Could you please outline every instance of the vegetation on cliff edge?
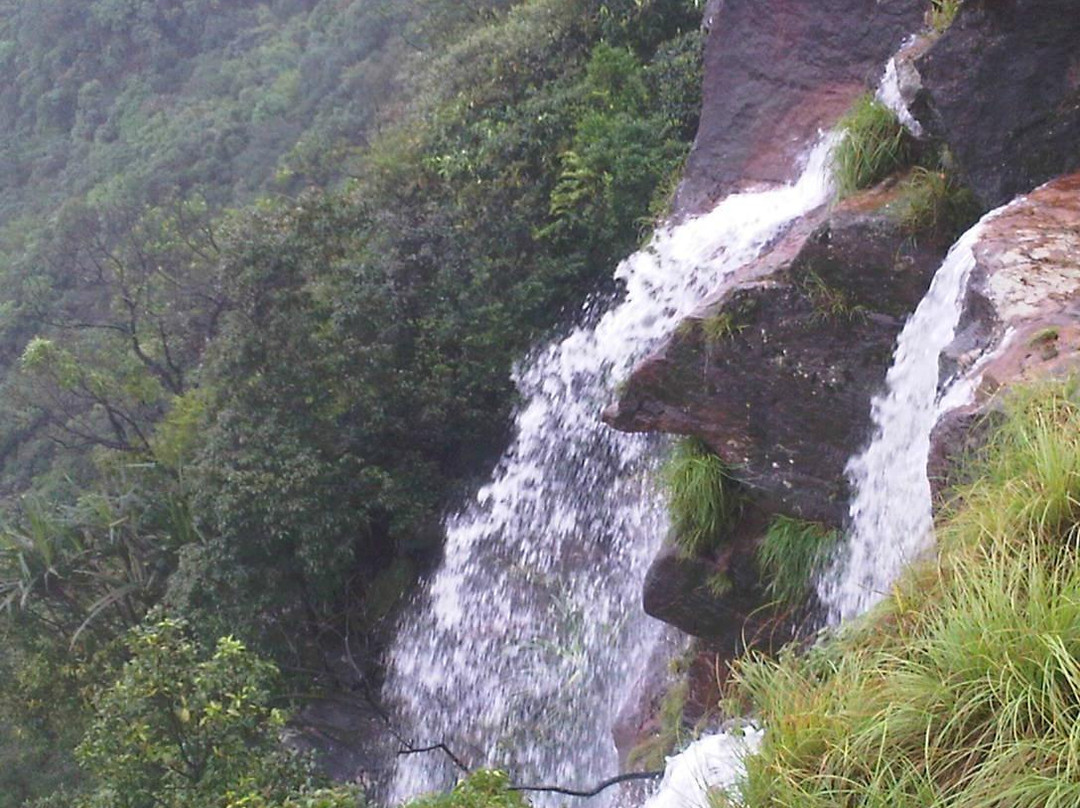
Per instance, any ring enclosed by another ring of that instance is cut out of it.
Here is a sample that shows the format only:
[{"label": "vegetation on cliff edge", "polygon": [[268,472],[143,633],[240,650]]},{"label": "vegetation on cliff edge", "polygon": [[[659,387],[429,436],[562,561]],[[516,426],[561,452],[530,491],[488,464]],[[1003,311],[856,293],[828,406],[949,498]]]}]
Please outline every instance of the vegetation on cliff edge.
[{"label": "vegetation on cliff edge", "polygon": [[1080,700],[1080,574],[1076,559],[1080,522],[1080,405],[1076,383],[1057,383],[1011,394],[985,449],[966,466],[966,482],[955,489],[938,522],[939,549],[934,557],[911,567],[878,608],[803,653],[793,648],[777,659],[749,658],[738,665],[738,694],[749,700],[768,728],[762,753],[749,760],[744,806],[947,806],[957,808],[1004,806],[1072,806],[1080,799],[1080,751],[1075,730]]},{"label": "vegetation on cliff edge", "polygon": [[554,333],[589,294],[610,294],[614,262],[635,247],[688,148],[699,110],[700,6],[693,0],[487,0],[483,2],[279,0],[272,2],[0,1],[0,102],[4,109],[0,169],[7,192],[0,209],[0,564],[0,668],[0,807],[10,808],[57,790],[103,794],[100,772],[76,768],[73,750],[93,719],[86,696],[116,681],[132,652],[116,641],[154,610],[184,618],[201,646],[231,634],[310,686],[355,686],[335,679],[327,660],[348,657],[355,675],[374,682],[394,603],[439,549],[439,516],[483,475],[502,443],[514,402],[510,366],[534,342]]}]

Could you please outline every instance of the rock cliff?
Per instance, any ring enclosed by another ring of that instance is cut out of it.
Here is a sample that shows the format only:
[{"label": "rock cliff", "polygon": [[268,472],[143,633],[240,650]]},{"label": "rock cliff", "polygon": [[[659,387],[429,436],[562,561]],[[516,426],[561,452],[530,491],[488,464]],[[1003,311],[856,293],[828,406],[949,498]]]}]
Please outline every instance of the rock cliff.
[{"label": "rock cliff", "polygon": [[927,3],[922,0],[721,0],[707,8],[705,22],[709,30],[706,48],[701,124],[675,204],[681,213],[699,213],[735,187],[791,180],[803,145],[820,129],[829,129],[857,96],[879,78],[882,65],[908,35],[920,28]]},{"label": "rock cliff", "polygon": [[[897,216],[895,179],[798,222],[762,256],[728,282],[635,370],[603,417],[617,429],[697,435],[736,469],[759,513],[782,513],[842,526],[849,503],[844,463],[871,438],[870,399],[883,385],[896,335],[925,290],[948,245],[907,229]],[[702,124],[677,198],[681,213],[694,213],[731,189],[792,178],[798,149],[816,128],[831,125],[856,96],[877,84],[889,56],[921,25],[929,3],[783,0],[756,3],[728,0],[711,8]],[[905,47],[900,92],[911,102],[927,152],[938,152],[988,209],[1080,166],[1080,16],[1068,0],[967,0],[947,31]],[[1080,178],[1064,175],[1002,212],[983,232],[959,334],[941,366],[943,379],[989,348],[1001,348],[983,372],[978,404],[947,417],[936,433],[931,469],[939,478],[947,474],[949,457],[976,438],[969,427],[994,390],[1020,379],[1073,371],[1080,338],[1080,240]],[[646,604],[652,613],[700,636],[727,636],[729,628],[708,624],[750,613],[761,590],[752,580],[710,605],[703,605],[693,578],[702,571],[662,553],[647,582]],[[740,577],[755,540],[753,530],[735,529],[735,548],[705,561],[719,568],[738,558]]]},{"label": "rock cliff", "polygon": [[989,209],[1056,176],[1080,168],[1080,20],[1076,4],[1071,0],[966,0],[953,23],[916,65],[923,85],[915,110],[931,134],[947,142],[966,181]]}]

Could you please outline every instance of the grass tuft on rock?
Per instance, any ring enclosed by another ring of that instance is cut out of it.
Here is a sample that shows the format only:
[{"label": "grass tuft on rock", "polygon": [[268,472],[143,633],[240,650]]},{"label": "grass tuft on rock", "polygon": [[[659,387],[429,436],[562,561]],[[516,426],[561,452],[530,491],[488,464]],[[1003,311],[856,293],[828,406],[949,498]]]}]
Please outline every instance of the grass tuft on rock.
[{"label": "grass tuft on rock", "polygon": [[809,595],[815,578],[829,558],[837,540],[838,533],[819,523],[778,515],[771,522],[757,549],[757,560],[759,568],[767,583],[767,593],[778,603],[788,606],[797,606],[803,603]]},{"label": "grass tuft on rock", "polygon": [[849,195],[858,190],[872,186],[910,163],[913,158],[912,139],[892,111],[868,93],[859,98],[838,125],[842,135],[832,154],[832,167],[835,184],[841,196]]},{"label": "grass tuft on rock", "polygon": [[962,0],[931,0],[931,7],[927,15],[929,24],[934,32],[943,33],[953,22],[959,10]]},{"label": "grass tuft on rock", "polygon": [[683,438],[677,442],[662,472],[675,539],[681,551],[688,555],[702,555],[717,548],[740,511],[741,505],[735,482],[727,465],[698,438]]},{"label": "grass tuft on rock", "polygon": [[980,204],[970,189],[960,183],[953,172],[943,167],[931,168],[921,166],[914,168],[902,191],[900,217],[905,230],[914,235],[925,234],[935,235],[952,242],[977,221],[982,211]]},{"label": "grass tuft on rock", "polygon": [[938,522],[939,551],[934,559],[910,568],[887,599],[864,618],[849,625],[805,653],[788,651],[775,660],[759,655],[746,659],[735,672],[740,693],[751,700],[768,729],[761,754],[748,760],[748,777],[741,803],[746,806],[952,808],[1059,807],[1080,805],[1080,453],[1080,406],[1075,384],[1057,382],[1010,395],[1002,421],[965,476],[972,481],[956,489]]}]

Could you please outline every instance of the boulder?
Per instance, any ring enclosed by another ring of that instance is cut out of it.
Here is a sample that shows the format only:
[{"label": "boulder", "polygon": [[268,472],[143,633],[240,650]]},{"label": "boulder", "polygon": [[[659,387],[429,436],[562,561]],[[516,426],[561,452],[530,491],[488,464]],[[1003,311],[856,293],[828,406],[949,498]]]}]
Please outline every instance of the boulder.
[{"label": "boulder", "polygon": [[[993,394],[1005,386],[1074,374],[1080,364],[1080,172],[1053,181],[1010,204],[986,224],[973,248],[976,263],[966,293],[961,323],[968,324],[946,350],[947,368],[970,373],[980,382],[973,403],[948,413],[937,425],[932,436],[929,473],[937,491],[955,480],[955,462],[978,444],[982,431],[974,428],[981,416],[996,405]],[[973,365],[974,358],[990,356]]]},{"label": "boulder", "polygon": [[929,51],[916,62],[923,86],[915,111],[927,131],[946,141],[965,180],[986,207],[991,209],[1051,178],[1080,168],[1080,50],[1080,15],[1074,0],[965,0],[956,19]]},{"label": "boulder", "polygon": [[[688,556],[670,540],[661,550],[647,572],[643,590],[643,605],[646,613],[693,636],[711,639],[716,647],[723,649],[724,659],[733,659],[742,649],[748,620],[754,615],[762,616],[760,610],[765,600],[756,565],[755,546],[765,527],[764,513],[752,508],[734,527],[720,549],[711,557]],[[726,586],[716,587],[718,577]]]},{"label": "boulder", "polygon": [[923,0],[725,0],[707,4],[705,22],[709,32],[706,45],[701,123],[674,206],[679,214],[702,212],[736,187],[789,180],[796,175],[798,155],[819,129],[829,129],[857,97],[879,81],[885,63],[906,37],[920,29],[926,4]]},{"label": "boulder", "polygon": [[846,515],[849,493],[843,469],[849,457],[870,438],[870,397],[882,387],[896,338],[904,321],[922,297],[942,258],[942,246],[926,240],[913,241],[891,211],[892,191],[880,190],[851,198],[830,212],[820,212],[797,223],[774,249],[744,269],[635,370],[603,417],[613,427],[628,431],[657,431],[697,435],[731,465],[762,507],[838,526]]}]

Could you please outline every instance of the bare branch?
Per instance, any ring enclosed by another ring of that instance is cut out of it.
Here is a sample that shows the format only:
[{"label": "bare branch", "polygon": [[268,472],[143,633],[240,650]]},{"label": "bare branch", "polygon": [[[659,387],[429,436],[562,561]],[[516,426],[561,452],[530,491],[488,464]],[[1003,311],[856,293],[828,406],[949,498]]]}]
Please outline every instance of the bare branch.
[{"label": "bare branch", "polygon": [[555,793],[563,795],[587,798],[595,796],[611,786],[621,783],[631,781],[658,779],[665,773],[662,771],[646,771],[625,773],[602,781],[590,790],[580,790],[564,788],[559,786],[510,786],[508,790],[522,792],[536,792]]},{"label": "bare branch", "polygon": [[405,746],[396,753],[400,756],[430,752],[431,751],[441,751],[445,753],[456,766],[464,772],[469,773],[470,769],[443,743],[439,743],[420,748]]}]

